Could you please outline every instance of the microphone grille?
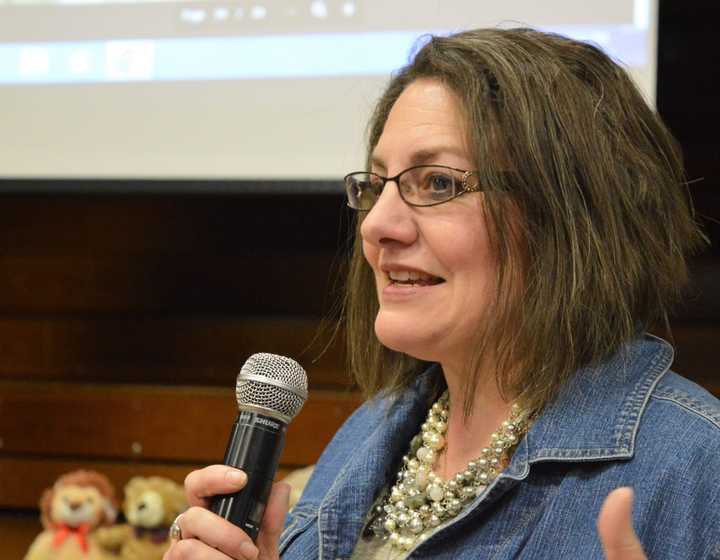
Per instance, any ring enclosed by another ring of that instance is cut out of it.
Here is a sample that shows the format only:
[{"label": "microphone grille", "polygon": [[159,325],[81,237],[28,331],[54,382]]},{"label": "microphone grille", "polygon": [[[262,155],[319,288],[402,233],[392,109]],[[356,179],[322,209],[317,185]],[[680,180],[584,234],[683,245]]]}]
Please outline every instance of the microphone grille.
[{"label": "microphone grille", "polygon": [[239,408],[250,406],[267,410],[272,415],[278,415],[286,422],[290,422],[299,412],[307,398],[307,375],[303,368],[295,361],[287,357],[268,353],[256,353],[249,357],[243,366],[237,378],[236,389],[236,397]]}]

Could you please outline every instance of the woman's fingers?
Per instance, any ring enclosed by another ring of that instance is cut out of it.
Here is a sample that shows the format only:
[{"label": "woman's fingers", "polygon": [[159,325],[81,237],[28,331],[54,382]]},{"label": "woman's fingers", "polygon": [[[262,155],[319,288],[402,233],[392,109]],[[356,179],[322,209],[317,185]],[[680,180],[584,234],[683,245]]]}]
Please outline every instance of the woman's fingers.
[{"label": "woman's fingers", "polygon": [[278,548],[280,536],[283,528],[285,517],[288,511],[290,494],[291,489],[290,485],[284,482],[274,483],[267,504],[257,542],[258,547],[260,550],[260,558],[263,560],[274,560],[279,558]]},{"label": "woman's fingers", "polygon": [[[229,560],[228,556],[220,551],[209,547],[197,539],[184,539],[173,544],[163,557],[163,560]],[[236,556],[234,560],[251,560],[258,556]]]},{"label": "woman's fingers", "polygon": [[601,509],[597,524],[602,546],[607,560],[647,560],[639,540],[633,528],[632,521],[632,511],[634,494],[632,488],[623,487],[615,490],[608,495]]},{"label": "woman's fingers", "polygon": [[208,507],[212,496],[223,494],[228,494],[236,492],[244,487],[247,481],[247,476],[243,471],[224,465],[213,465],[192,472],[186,476],[184,483],[186,496],[189,504],[193,506]]},{"label": "woman's fingers", "polygon": [[207,560],[234,558],[240,560],[255,560],[258,556],[258,549],[252,542],[250,538],[243,530],[224,519],[201,507],[196,506],[187,510],[178,521],[183,538],[173,544],[168,560],[179,560],[187,558]]},{"label": "woman's fingers", "polygon": [[256,546],[244,531],[206,509],[209,505],[213,496],[237,492],[245,486],[248,477],[242,471],[223,465],[214,465],[191,472],[185,479],[185,490],[190,507],[178,521],[183,539],[174,543],[166,555],[164,560],[181,560],[189,557],[195,560],[217,560],[231,558],[246,560],[275,560],[279,558],[278,545],[288,507],[291,486],[282,482],[273,485],[263,519]]}]

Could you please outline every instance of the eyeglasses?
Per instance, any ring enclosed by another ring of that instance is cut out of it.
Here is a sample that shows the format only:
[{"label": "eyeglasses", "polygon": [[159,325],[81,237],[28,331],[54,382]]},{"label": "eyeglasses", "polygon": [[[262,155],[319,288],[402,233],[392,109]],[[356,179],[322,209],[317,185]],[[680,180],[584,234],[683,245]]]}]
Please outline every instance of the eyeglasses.
[{"label": "eyeglasses", "polygon": [[467,192],[476,192],[481,190],[476,181],[472,185],[470,179],[474,176],[478,176],[476,172],[463,170],[441,165],[417,165],[409,168],[392,177],[386,177],[370,172],[355,172],[348,174],[344,178],[348,206],[359,211],[368,211],[374,206],[387,182],[394,181],[398,187],[401,198],[408,205],[421,207],[438,205],[449,201]]}]

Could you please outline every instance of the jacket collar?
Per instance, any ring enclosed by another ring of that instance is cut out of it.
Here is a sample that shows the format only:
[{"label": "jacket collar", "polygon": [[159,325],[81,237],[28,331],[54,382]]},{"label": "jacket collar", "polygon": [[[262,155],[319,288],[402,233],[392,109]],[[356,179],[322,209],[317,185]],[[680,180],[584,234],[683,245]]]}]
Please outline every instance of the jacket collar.
[{"label": "jacket collar", "polygon": [[610,359],[598,365],[580,369],[567,384],[555,400],[537,419],[516,451],[507,474],[512,478],[525,476],[530,464],[545,461],[599,461],[631,458],[634,454],[635,440],[642,415],[652,392],[673,361],[674,350],[666,341],[651,335],[646,335],[628,343]]}]

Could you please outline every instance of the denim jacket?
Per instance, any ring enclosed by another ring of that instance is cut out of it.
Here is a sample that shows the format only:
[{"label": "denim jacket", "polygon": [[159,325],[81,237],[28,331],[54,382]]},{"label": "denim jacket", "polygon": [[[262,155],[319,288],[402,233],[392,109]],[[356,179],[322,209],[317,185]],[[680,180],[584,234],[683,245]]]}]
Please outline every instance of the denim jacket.
[{"label": "denim jacket", "polygon": [[[616,487],[628,485],[635,489],[634,526],[649,560],[720,559],[720,402],[700,387],[669,370],[674,351],[666,342],[648,335],[631,343],[606,363],[578,371],[556,400],[537,418],[517,448],[509,465],[482,496],[410,553],[410,558],[459,559],[479,558],[486,559],[604,559],[595,522],[605,497]],[[384,487],[394,481],[402,457],[427,414],[428,376],[440,374],[436,365],[420,377],[414,387],[398,398],[377,398],[363,405],[347,420],[322,455],[300,501],[288,516],[280,544],[281,557],[286,560],[345,559],[351,556],[373,502]]]}]

